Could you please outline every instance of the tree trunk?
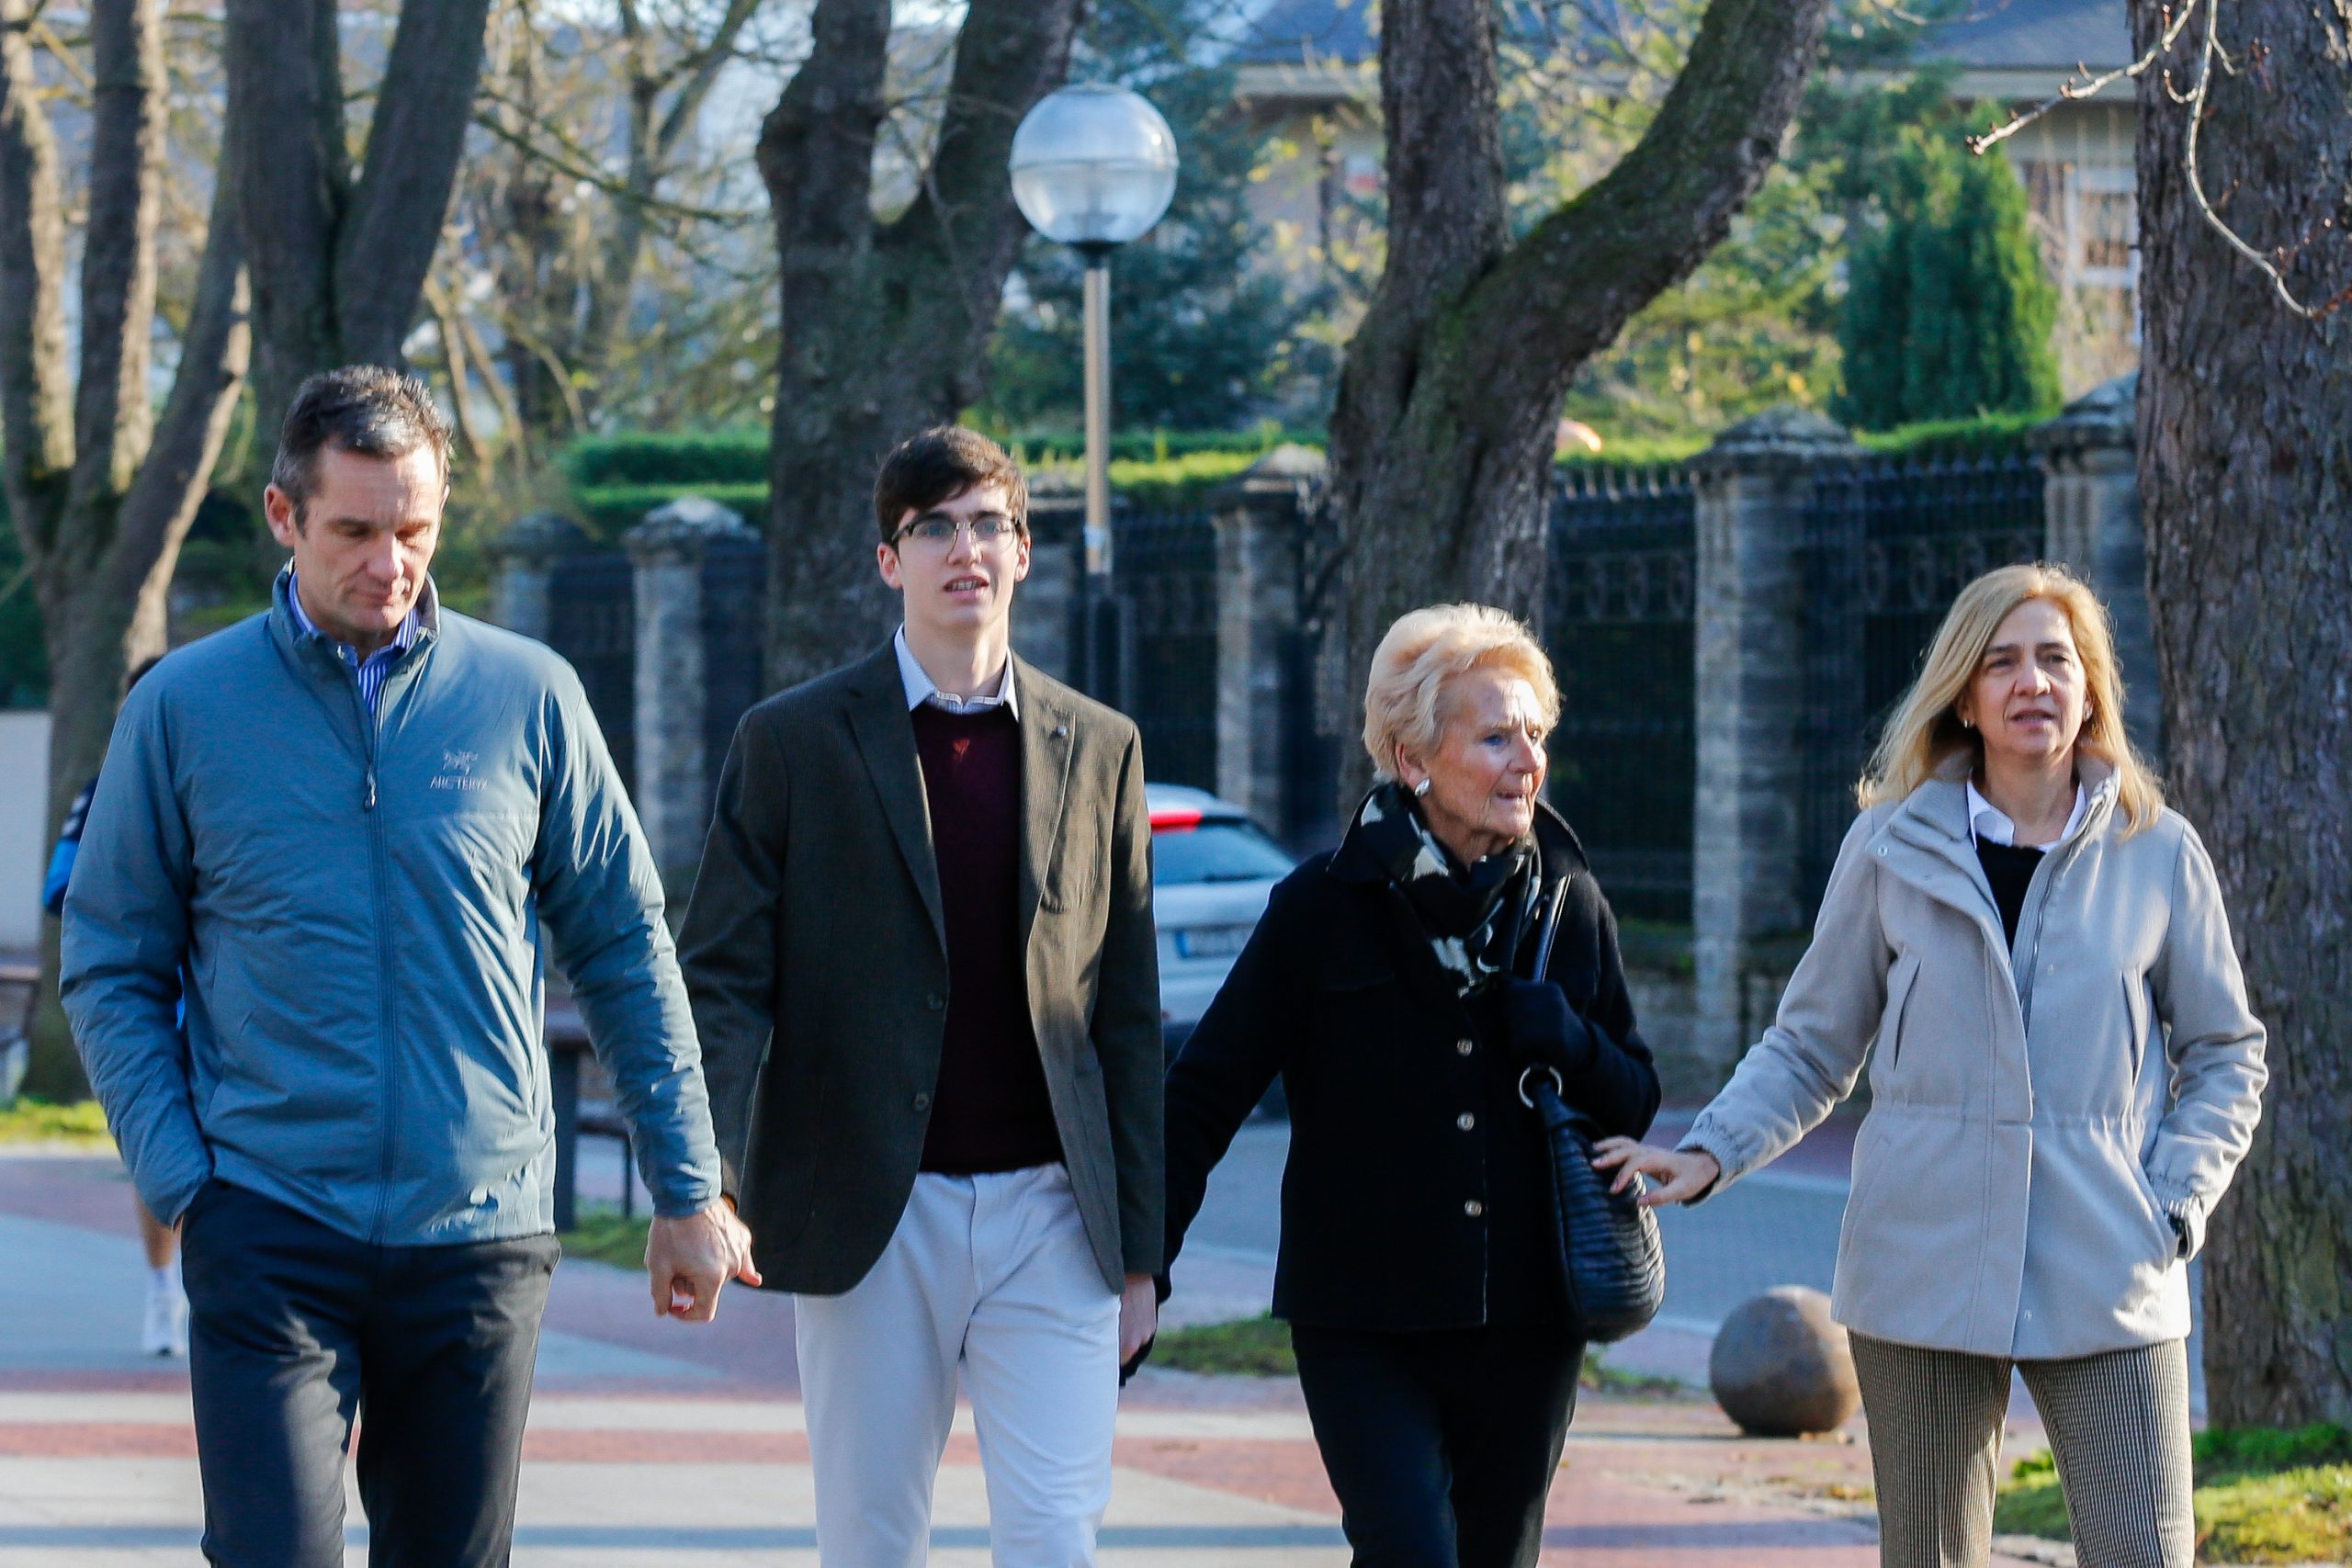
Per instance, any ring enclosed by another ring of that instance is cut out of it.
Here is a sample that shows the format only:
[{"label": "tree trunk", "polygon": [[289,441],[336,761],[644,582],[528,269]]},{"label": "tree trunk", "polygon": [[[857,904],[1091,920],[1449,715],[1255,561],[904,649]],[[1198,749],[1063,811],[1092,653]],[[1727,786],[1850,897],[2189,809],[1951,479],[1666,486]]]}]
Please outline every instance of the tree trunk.
[{"label": "tree trunk", "polygon": [[480,73],[490,0],[419,0],[403,6],[379,92],[362,168],[355,182],[346,145],[336,0],[230,0],[226,38],[228,107],[224,152],[241,171],[239,201],[253,276],[256,403],[264,429],[274,433],[301,380],[314,372],[354,361],[399,366],[448,205]]},{"label": "tree trunk", "polygon": [[[51,725],[47,830],[52,837],[72,798],[100,766],[127,669],[165,649],[164,597],[177,553],[216,461],[247,367],[246,292],[231,179],[218,177],[210,229],[171,393],[159,419],[150,404],[148,348],[154,317],[154,243],[164,175],[164,74],[159,0],[107,0],[91,8],[92,74],[100,85],[92,116],[78,392],[72,396],[62,317],[63,252],[55,142],[34,96],[25,0],[0,0],[0,415],[5,415],[6,494],[32,575],[51,670]],[[61,1030],[39,1034],[29,1089],[61,1097],[83,1091],[78,1065]],[[58,928],[44,927],[43,972],[54,987]]]},{"label": "tree trunk", "polygon": [[1006,172],[1012,134],[1027,109],[1063,78],[1080,6],[1078,0],[972,0],[960,35],[938,141],[913,204],[892,222],[877,225],[871,214],[873,151],[884,117],[889,0],[820,0],[814,16],[814,49],[766,119],[758,161],[769,192],[781,264],[782,332],[770,466],[767,675],[772,688],[794,684],[836,666],[888,631],[895,610],[872,562],[876,536],[870,499],[875,468],[892,445],[919,429],[955,418],[981,394],[987,345],[1023,231]]},{"label": "tree trunk", "polygon": [[[2352,830],[2346,815],[2352,717],[2343,689],[2352,663],[2352,321],[2301,319],[2199,214],[2187,175],[2188,109],[2174,98],[2197,78],[2205,19],[2196,16],[2164,65],[2140,79],[2138,156],[2144,340],[2138,407],[2139,469],[2174,802],[2203,835],[2218,871],[2254,1009],[2270,1031],[2265,1122],[2212,1224],[2205,1270],[2205,1355],[2211,1420],[2219,1427],[2352,1422],[2352,1168],[2343,1150],[2352,1114]],[[2221,42],[2241,72],[2216,72],[2198,154],[2204,190],[2256,249],[2290,248],[2284,274],[2301,299],[2324,302],[2352,283],[2352,251],[2341,230],[2352,137],[2352,10],[2298,0],[2239,0],[2221,9]],[[2135,37],[2148,49],[2177,0],[2133,0]]]},{"label": "tree trunk", "polygon": [[[1501,151],[1494,8],[1489,0],[1389,0],[1382,9],[1381,62],[1389,209],[1387,266],[1347,355],[1331,426],[1329,502],[1346,560],[1341,621],[1351,701],[1380,637],[1400,613],[1433,602],[1472,598],[1540,620],[1544,573],[1544,502],[1557,412],[1575,372],[1652,299],[1687,276],[1725,232],[1772,163],[1817,49],[1829,0],[1711,0],[1685,68],[1647,133],[1611,172],[1513,243],[1509,240]],[[1344,815],[1368,779],[1369,760],[1350,748],[1340,784]]]}]

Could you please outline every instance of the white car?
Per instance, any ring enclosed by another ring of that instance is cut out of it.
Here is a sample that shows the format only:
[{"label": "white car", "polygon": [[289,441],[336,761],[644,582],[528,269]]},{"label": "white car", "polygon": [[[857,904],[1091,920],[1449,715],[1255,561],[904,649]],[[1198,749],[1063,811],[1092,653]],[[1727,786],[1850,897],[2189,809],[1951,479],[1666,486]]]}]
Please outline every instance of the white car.
[{"label": "white car", "polygon": [[1164,1040],[1171,1059],[1207,1009],[1265,908],[1273,885],[1290,873],[1295,862],[1236,806],[1199,789],[1148,784],[1147,797],[1153,835],[1154,893]]}]

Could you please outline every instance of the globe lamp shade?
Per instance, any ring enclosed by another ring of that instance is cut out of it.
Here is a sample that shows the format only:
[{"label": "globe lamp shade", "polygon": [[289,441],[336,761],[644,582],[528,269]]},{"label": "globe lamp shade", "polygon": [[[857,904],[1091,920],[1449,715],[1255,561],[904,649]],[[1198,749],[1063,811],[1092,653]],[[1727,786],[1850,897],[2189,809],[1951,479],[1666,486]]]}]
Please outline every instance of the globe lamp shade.
[{"label": "globe lamp shade", "polygon": [[1125,243],[1149,230],[1165,212],[1175,189],[1178,164],[1175,141],[1166,120],[1148,101],[1132,92],[1111,85],[1091,84],[1063,87],[1039,101],[1019,125],[1011,148],[1010,173],[1016,203],[1032,226],[1052,241],[1085,249],[1103,249]]}]

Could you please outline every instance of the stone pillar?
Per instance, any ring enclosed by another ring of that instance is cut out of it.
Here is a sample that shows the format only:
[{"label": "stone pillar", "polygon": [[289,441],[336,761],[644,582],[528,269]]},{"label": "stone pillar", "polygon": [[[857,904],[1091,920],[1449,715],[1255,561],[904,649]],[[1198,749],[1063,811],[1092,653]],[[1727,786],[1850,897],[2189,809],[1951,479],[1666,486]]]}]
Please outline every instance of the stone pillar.
[{"label": "stone pillar", "polygon": [[2045,557],[2072,568],[2109,608],[2125,688],[2127,729],[2136,748],[2153,761],[2161,760],[2163,738],[2162,713],[2152,619],[2146,587],[2146,560],[2136,473],[2135,434],[2136,372],[2100,386],[2068,406],[2056,419],[2030,432],[2028,442],[2040,454],[2045,473]]},{"label": "stone pillar", "polygon": [[585,536],[572,522],[552,512],[540,511],[526,514],[504,529],[488,547],[494,562],[490,618],[498,625],[542,642],[549,642],[552,627],[553,580],[557,566],[585,543]]},{"label": "stone pillar", "polygon": [[1293,690],[1306,676],[1295,653],[1299,628],[1299,512],[1302,488],[1320,480],[1326,468],[1322,454],[1286,444],[1267,454],[1218,492],[1215,504],[1217,595],[1216,793],[1278,834],[1291,831],[1288,774],[1296,739],[1291,728],[1311,717],[1311,692]]},{"label": "stone pillar", "polygon": [[715,541],[757,538],[738,513],[703,497],[688,494],[652,512],[623,538],[634,567],[636,807],[657,866],[673,899],[683,900],[697,865],[721,759],[711,754],[707,741],[709,687],[706,649],[705,553]]},{"label": "stone pillar", "polygon": [[1697,1055],[1724,1075],[1756,1034],[1744,981],[1760,941],[1803,929],[1811,912],[1799,900],[1803,775],[1800,729],[1804,683],[1800,546],[1816,465],[1854,457],[1859,450],[1842,428],[1816,412],[1783,406],[1735,424],[1692,464],[1696,481],[1695,718],[1697,760],[1693,840],[1693,943]]}]

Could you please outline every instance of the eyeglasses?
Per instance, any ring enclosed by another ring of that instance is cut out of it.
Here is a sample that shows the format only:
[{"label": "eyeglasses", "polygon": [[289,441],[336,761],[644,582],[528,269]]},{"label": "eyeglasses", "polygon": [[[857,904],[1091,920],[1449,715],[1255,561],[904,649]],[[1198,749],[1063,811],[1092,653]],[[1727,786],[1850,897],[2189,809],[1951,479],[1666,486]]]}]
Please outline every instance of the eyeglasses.
[{"label": "eyeglasses", "polygon": [[893,536],[893,544],[910,538],[925,547],[945,550],[960,532],[967,534],[975,549],[990,547],[1020,534],[1021,525],[1007,516],[989,514],[961,522],[941,516],[922,517],[900,528]]}]

